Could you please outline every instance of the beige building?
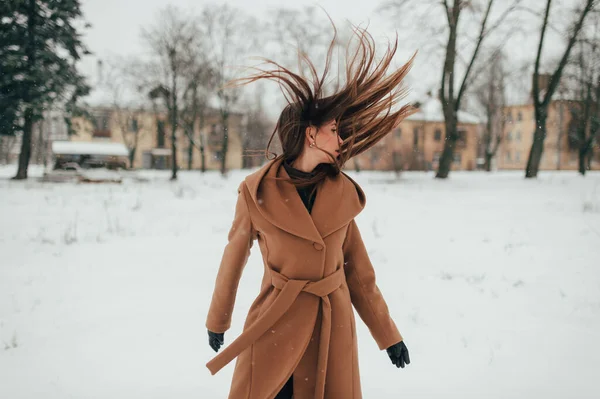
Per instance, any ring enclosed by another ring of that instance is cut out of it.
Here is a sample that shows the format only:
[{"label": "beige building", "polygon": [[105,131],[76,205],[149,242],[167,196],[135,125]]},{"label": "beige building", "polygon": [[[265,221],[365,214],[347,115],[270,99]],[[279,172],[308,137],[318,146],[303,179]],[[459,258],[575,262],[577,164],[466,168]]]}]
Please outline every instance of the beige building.
[{"label": "beige building", "polygon": [[[73,128],[77,133],[69,138],[73,141],[109,141],[123,143],[130,149],[136,148],[132,168],[143,168],[170,169],[172,153],[171,148],[171,130],[166,113],[161,113],[157,116],[154,112],[133,110],[118,110],[108,107],[95,107],[91,112],[94,122],[88,119],[79,117],[73,120]],[[199,144],[202,133],[205,141],[206,168],[219,170],[221,165],[222,132],[219,112],[210,109],[207,113],[203,129],[196,124],[193,135],[194,140]],[[243,115],[239,113],[230,113],[228,126],[229,138],[226,164],[228,169],[238,169],[242,167],[242,144]],[[177,162],[180,169],[188,169],[190,140],[181,128],[177,131]],[[201,168],[200,150],[193,145],[191,167],[196,170]]]},{"label": "beige building", "polygon": [[[544,149],[539,170],[577,170],[579,153],[577,148],[569,138],[569,131],[573,129],[574,122],[571,113],[571,109],[578,106],[577,102],[566,100],[558,100],[550,102],[547,123],[547,135],[544,141]],[[525,170],[533,140],[536,124],[533,104],[523,104],[504,107],[505,123],[502,140],[496,158],[497,169],[512,169]],[[592,169],[600,169],[600,148],[597,143],[593,150],[594,158],[590,165]]]},{"label": "beige building", "polygon": [[[409,170],[436,170],[444,147],[445,133],[445,124],[441,104],[438,99],[430,97],[425,102],[419,105],[419,111],[405,119],[395,130],[386,136],[375,146],[357,157],[358,166],[362,169],[371,170],[392,170],[396,169]],[[478,146],[480,131],[480,122],[478,118],[465,112],[460,111],[458,115],[459,122],[458,127],[459,139],[455,146],[453,170],[474,170],[477,166]],[[353,166],[351,161],[348,166]]]}]

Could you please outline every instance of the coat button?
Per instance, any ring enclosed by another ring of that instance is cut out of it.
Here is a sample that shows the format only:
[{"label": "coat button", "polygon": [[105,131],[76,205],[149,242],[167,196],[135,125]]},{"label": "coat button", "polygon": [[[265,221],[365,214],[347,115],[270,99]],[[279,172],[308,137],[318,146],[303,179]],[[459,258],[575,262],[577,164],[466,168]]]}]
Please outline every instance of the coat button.
[{"label": "coat button", "polygon": [[315,242],[313,242],[313,246],[316,250],[320,251],[324,248],[322,244]]}]

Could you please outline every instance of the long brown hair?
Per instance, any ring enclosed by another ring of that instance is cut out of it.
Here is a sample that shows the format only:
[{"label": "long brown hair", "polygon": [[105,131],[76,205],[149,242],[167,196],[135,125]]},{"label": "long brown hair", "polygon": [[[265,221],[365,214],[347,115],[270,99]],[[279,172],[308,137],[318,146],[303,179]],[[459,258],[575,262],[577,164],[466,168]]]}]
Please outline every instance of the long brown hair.
[{"label": "long brown hair", "polygon": [[[411,105],[405,105],[396,110],[392,110],[408,92],[401,84],[412,65],[416,52],[405,65],[387,75],[389,67],[398,47],[398,35],[392,44],[388,44],[387,49],[381,60],[375,62],[375,43],[373,37],[363,28],[352,25],[353,34],[358,40],[358,45],[353,54],[349,56],[350,42],[346,48],[345,85],[335,93],[328,96],[324,95],[324,87],[336,42],[337,32],[335,25],[330,19],[334,32],[334,36],[328,48],[324,69],[320,78],[314,65],[305,53],[298,51],[300,72],[296,73],[270,59],[263,59],[266,67],[253,67],[257,74],[229,82],[228,86],[244,85],[262,79],[272,80],[278,83],[288,103],[280,115],[278,121],[265,149],[266,159],[281,158],[290,163],[303,152],[305,139],[305,129],[309,126],[319,127],[330,120],[337,120],[339,135],[343,139],[339,159],[327,152],[332,161],[332,164],[319,164],[313,172],[315,176],[308,179],[292,178],[292,182],[297,186],[305,186],[322,181],[326,176],[339,174],[344,164],[351,158],[369,149],[390,132],[405,118],[416,111]],[[275,133],[278,134],[283,153],[278,155],[269,151]],[[305,76],[301,70],[304,63],[308,69],[310,77]]]}]

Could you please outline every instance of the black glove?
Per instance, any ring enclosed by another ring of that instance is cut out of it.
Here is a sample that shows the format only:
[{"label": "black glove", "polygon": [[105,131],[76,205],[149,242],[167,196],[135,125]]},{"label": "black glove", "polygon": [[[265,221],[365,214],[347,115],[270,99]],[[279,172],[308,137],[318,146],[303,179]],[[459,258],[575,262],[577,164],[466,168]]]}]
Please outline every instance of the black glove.
[{"label": "black glove", "polygon": [[404,368],[406,364],[410,364],[409,352],[406,346],[402,340],[386,349],[392,363],[398,367]]},{"label": "black glove", "polygon": [[224,342],[224,333],[216,333],[209,330],[208,329],[209,343],[209,344],[214,351],[217,352],[223,344]]}]

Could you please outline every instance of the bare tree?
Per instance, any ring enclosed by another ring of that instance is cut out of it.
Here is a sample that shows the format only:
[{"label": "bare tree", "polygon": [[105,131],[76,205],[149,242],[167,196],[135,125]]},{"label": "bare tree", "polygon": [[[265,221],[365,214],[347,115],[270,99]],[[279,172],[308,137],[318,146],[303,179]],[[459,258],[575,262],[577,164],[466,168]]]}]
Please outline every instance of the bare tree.
[{"label": "bare tree", "polygon": [[493,56],[489,65],[482,74],[478,84],[474,85],[473,91],[478,103],[482,110],[486,124],[483,135],[484,157],[485,158],[484,169],[489,172],[491,169],[492,161],[496,154],[502,140],[505,123],[505,118],[503,113],[503,109],[506,104],[506,81],[507,73],[504,66],[506,61],[505,57],[500,51]]},{"label": "bare tree", "polygon": [[[271,38],[272,51],[277,59],[282,59],[281,64],[290,68],[297,67],[298,72],[305,75],[310,74],[308,66],[302,59],[303,54],[308,56],[317,69],[324,67],[328,50],[334,33],[332,21],[327,13],[318,6],[306,6],[300,9],[282,7],[275,10],[272,15]],[[343,65],[342,59],[346,56],[346,49],[355,37],[353,27],[348,22],[336,28],[336,33],[331,65],[338,68],[336,80],[329,83],[328,87],[332,92],[336,92],[344,82]]]},{"label": "bare tree", "polygon": [[99,85],[107,90],[115,117],[115,122],[119,128],[120,134],[124,144],[128,150],[129,167],[133,169],[138,146],[140,141],[148,132],[149,126],[146,126],[146,121],[143,115],[147,112],[146,97],[143,93],[139,93],[137,83],[138,78],[128,68],[129,66],[123,61],[118,59],[114,59],[109,61],[105,67],[103,67],[101,79]]},{"label": "bare tree", "polygon": [[48,121],[44,119],[40,119],[40,120],[34,123],[32,130],[32,135],[31,158],[31,162],[35,164],[42,165],[45,163],[49,140],[48,127]]},{"label": "bare tree", "polygon": [[[444,20],[445,32],[439,31],[439,25],[431,24],[436,30],[436,34],[447,34],[447,39],[444,43],[445,51],[439,95],[444,114],[446,134],[444,148],[440,159],[436,178],[447,178],[452,164],[454,150],[459,137],[457,126],[458,122],[458,112],[461,108],[465,93],[481,71],[476,65],[485,65],[487,62],[477,62],[484,44],[495,32],[502,32],[500,28],[508,26],[507,21],[523,0],[512,0],[508,3],[501,4],[493,0],[427,0],[425,8],[427,13],[421,18],[414,19],[432,21],[442,13]],[[385,4],[384,9],[393,10],[397,16],[408,10],[409,2],[402,0],[395,0]],[[500,49],[504,45],[507,37],[516,29],[507,29],[500,40],[496,40],[496,49]],[[493,19],[492,7],[495,3],[503,7]],[[464,67],[463,79],[457,79],[457,67]],[[470,49],[470,55],[466,57],[459,50]],[[470,32],[477,32],[476,37],[470,36]]]},{"label": "bare tree", "polygon": [[116,112],[116,121],[118,125],[124,145],[127,147],[129,154],[129,167],[133,169],[140,138],[147,133],[146,127],[144,124],[145,120],[143,116],[146,112],[145,106],[139,106],[135,108],[128,108],[125,106],[115,105],[119,103],[113,102],[113,108]]},{"label": "bare tree", "polygon": [[568,139],[569,147],[578,149],[578,169],[580,174],[584,175],[591,165],[594,143],[600,140],[600,11],[591,11],[590,16],[590,24],[582,29],[580,36],[575,45],[573,61],[566,67],[564,77],[567,85],[573,88],[575,101],[570,107],[572,121]]},{"label": "bare tree", "polygon": [[551,100],[559,84],[563,72],[567,64],[572,49],[583,26],[584,21],[589,12],[595,7],[595,0],[585,0],[583,8],[576,12],[576,19],[574,23],[564,52],[556,68],[550,77],[545,91],[542,97],[542,91],[540,87],[540,74],[541,56],[543,48],[545,35],[549,24],[549,16],[552,0],[547,0],[535,62],[533,77],[533,100],[536,122],[536,128],[526,168],[525,175],[526,178],[533,178],[537,176],[543,151],[544,143],[546,136],[546,124],[548,116],[548,111]]},{"label": "bare tree", "polygon": [[[280,7],[274,11],[271,19],[272,23],[271,27],[272,33],[271,37],[278,57],[283,57],[282,64],[290,67],[299,62],[298,52],[308,55],[316,66],[324,64],[326,55],[332,37],[332,28],[326,14],[315,6],[306,6],[300,9]],[[307,65],[298,65],[300,72],[309,72],[303,68]]]},{"label": "bare tree", "polygon": [[[188,140],[188,169],[192,169],[193,161],[193,149],[198,148],[201,158],[201,170],[204,174],[206,170],[206,158],[204,128],[210,97],[214,94],[216,73],[209,63],[204,57],[204,52],[200,51],[197,55],[188,69],[185,74],[186,82],[182,102],[181,118],[183,125],[183,130]],[[195,136],[196,124],[198,124],[199,135]]]},{"label": "bare tree", "polygon": [[221,173],[225,174],[227,170],[226,163],[229,144],[229,118],[232,111],[238,104],[243,89],[239,87],[225,87],[226,83],[237,77],[236,68],[240,66],[242,58],[247,55],[260,39],[257,29],[257,22],[252,18],[244,14],[239,10],[225,4],[218,6],[209,6],[204,9],[202,15],[202,24],[206,30],[209,40],[209,58],[213,63],[213,67],[216,72],[217,93],[222,132],[222,145],[217,154],[221,162]]},{"label": "bare tree", "polygon": [[267,145],[270,129],[272,130],[271,124],[266,114],[264,107],[265,88],[263,82],[256,82],[254,86],[255,88],[253,95],[247,97],[245,103],[245,108],[247,111],[245,115],[244,132],[242,139],[242,167],[247,168],[255,166],[257,157],[264,158],[264,151]]},{"label": "bare tree", "polygon": [[171,129],[171,145],[172,153],[171,157],[172,181],[177,178],[178,165],[177,160],[177,134],[180,122],[180,106],[185,88],[185,72],[192,62],[194,53],[193,49],[197,48],[197,42],[201,37],[196,18],[190,13],[169,5],[158,14],[156,25],[142,31],[142,35],[152,54],[152,59],[145,64],[145,82],[143,86],[147,87],[150,97],[154,99],[162,99],[168,112]]}]

